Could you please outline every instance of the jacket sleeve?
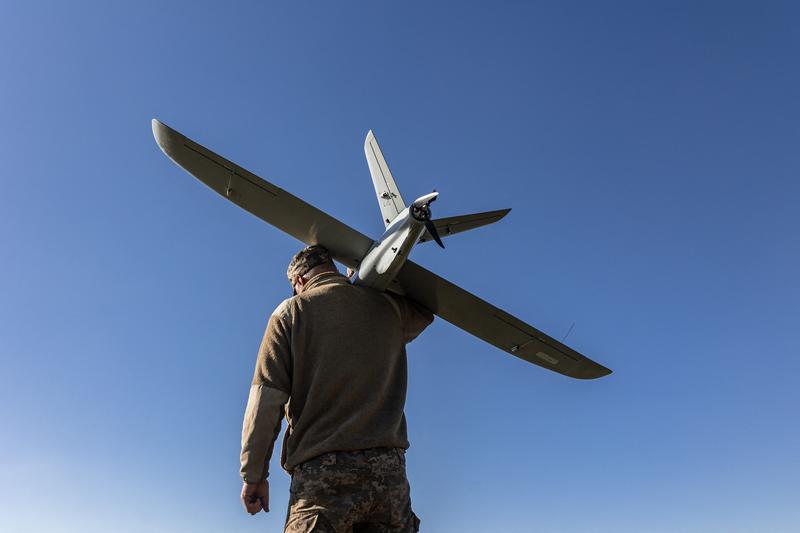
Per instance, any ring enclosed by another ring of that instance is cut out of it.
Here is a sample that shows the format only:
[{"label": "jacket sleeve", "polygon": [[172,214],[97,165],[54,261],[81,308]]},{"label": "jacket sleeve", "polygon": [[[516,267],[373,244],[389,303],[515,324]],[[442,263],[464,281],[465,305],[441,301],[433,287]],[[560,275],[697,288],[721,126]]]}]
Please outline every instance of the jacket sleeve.
[{"label": "jacket sleeve", "polygon": [[402,296],[395,294],[384,293],[395,302],[398,309],[403,327],[404,342],[408,343],[413,340],[432,323],[434,316],[432,312],[414,301]]},{"label": "jacket sleeve", "polygon": [[291,316],[287,299],[271,315],[259,350],[253,380],[251,385],[243,423],[241,449],[241,478],[248,483],[257,483],[266,479],[275,441],[280,431],[285,405],[289,398],[291,387],[291,355],[290,346]]}]

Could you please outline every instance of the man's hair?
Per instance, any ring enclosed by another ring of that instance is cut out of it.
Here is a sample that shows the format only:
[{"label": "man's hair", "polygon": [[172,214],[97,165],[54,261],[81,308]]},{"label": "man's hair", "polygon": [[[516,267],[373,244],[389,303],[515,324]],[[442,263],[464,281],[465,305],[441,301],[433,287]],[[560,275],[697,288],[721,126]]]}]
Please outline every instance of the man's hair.
[{"label": "man's hair", "polygon": [[334,267],[332,259],[328,250],[324,247],[320,245],[313,245],[305,248],[293,256],[289,264],[287,271],[287,277],[292,283],[297,275],[304,275],[309,271],[317,266],[324,264],[330,264],[331,267]]}]

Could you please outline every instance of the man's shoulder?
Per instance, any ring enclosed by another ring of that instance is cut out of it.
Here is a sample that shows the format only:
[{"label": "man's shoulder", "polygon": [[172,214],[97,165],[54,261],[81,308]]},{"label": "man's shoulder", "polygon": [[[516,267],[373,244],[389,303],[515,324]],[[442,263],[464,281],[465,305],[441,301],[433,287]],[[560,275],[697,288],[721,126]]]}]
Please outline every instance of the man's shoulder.
[{"label": "man's shoulder", "polygon": [[276,317],[279,319],[289,319],[291,315],[291,303],[294,297],[291,297],[286,299],[279,303],[277,307],[272,311],[271,317]]},{"label": "man's shoulder", "polygon": [[345,278],[346,282],[330,283],[304,292],[296,297],[298,304],[294,307],[296,314],[301,315],[310,310],[315,309],[326,314],[335,313],[344,313],[350,315],[374,314],[392,308],[391,314],[398,313],[396,305],[389,296],[372,288],[352,284]]}]

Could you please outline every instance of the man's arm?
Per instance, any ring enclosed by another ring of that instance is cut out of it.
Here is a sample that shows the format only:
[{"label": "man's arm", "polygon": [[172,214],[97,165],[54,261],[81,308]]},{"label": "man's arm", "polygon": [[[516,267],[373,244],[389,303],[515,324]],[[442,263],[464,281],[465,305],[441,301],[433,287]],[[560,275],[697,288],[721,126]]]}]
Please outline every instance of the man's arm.
[{"label": "man's arm", "polygon": [[241,467],[240,473],[243,480],[247,483],[260,483],[268,477],[268,467],[276,438],[280,431],[284,407],[289,395],[284,392],[267,386],[263,384],[252,384],[244,417],[242,434]]},{"label": "man's arm", "polygon": [[244,418],[242,431],[241,474],[244,484],[242,492],[242,500],[246,510],[253,515],[261,510],[268,511],[268,486],[266,481],[269,463],[277,436],[279,434],[285,405],[289,397],[291,378],[291,359],[290,342],[291,322],[288,301],[284,301],[273,313],[269,320],[259,351]]},{"label": "man's arm", "polygon": [[406,297],[386,292],[387,296],[395,301],[399,310],[403,328],[404,340],[407,344],[413,340],[432,323],[434,316],[432,312],[415,302]]}]

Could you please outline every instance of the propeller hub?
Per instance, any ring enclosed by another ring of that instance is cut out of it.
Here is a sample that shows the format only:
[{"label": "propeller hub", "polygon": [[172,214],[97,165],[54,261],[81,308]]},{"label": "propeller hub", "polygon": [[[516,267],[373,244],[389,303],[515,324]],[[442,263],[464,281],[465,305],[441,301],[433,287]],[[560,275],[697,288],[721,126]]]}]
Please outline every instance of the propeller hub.
[{"label": "propeller hub", "polygon": [[431,220],[431,214],[430,203],[436,200],[439,193],[434,190],[433,192],[423,196],[414,201],[411,206],[410,211],[411,216],[416,220],[420,222],[423,222],[427,231],[440,247],[444,248],[435,225]]},{"label": "propeller hub", "polygon": [[419,221],[423,222],[427,221],[431,219],[431,212],[429,204],[425,204],[420,206],[414,205],[412,206],[411,213],[412,217]]}]

